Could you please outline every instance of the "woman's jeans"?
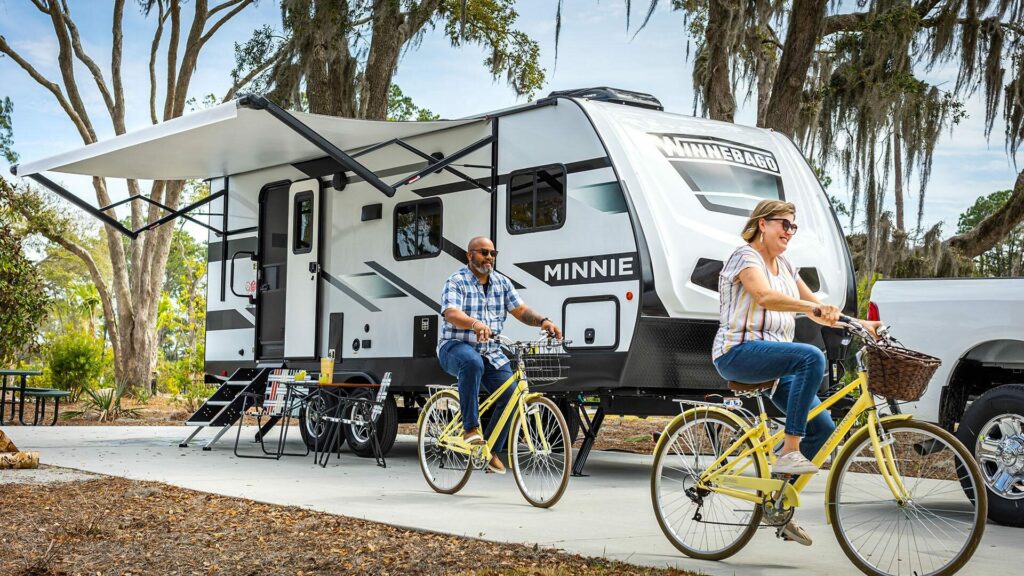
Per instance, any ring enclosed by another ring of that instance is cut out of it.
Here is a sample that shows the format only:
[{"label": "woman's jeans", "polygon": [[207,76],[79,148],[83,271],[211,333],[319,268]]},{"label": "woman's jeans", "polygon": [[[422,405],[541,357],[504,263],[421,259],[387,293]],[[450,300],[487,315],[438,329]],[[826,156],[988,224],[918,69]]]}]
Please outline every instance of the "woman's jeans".
[{"label": "woman's jeans", "polygon": [[[452,340],[440,348],[438,355],[441,366],[445,371],[458,379],[459,398],[464,430],[468,431],[479,426],[479,393],[482,386],[486,392],[492,393],[513,376],[511,361],[500,368],[494,368],[472,345],[462,341]],[[490,415],[484,435],[488,439],[515,390],[515,386],[510,386],[497,400],[489,410]],[[511,418],[500,433],[494,448],[495,452],[504,451]]]},{"label": "woman's jeans", "polygon": [[761,341],[749,341],[734,347],[715,361],[716,368],[723,378],[741,383],[756,383],[781,379],[771,400],[786,416],[785,434],[804,437],[800,447],[803,455],[811,460],[827,440],[835,428],[828,411],[824,411],[808,423],[807,418],[811,409],[820,404],[817,393],[826,370],[826,360],[822,351],[813,345],[801,343]]}]

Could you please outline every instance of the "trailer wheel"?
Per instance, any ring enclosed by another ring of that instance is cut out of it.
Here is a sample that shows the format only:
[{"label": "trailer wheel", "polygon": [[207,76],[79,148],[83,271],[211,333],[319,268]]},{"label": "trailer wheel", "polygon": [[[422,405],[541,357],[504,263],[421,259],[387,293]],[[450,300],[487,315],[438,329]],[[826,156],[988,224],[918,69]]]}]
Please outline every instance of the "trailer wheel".
[{"label": "trailer wheel", "polygon": [[[308,402],[303,403],[299,413],[300,434],[305,444],[310,450],[316,449],[316,443],[318,439],[326,435],[326,424],[321,417],[332,413],[335,405],[335,399],[330,395],[323,395],[317,394]],[[338,439],[339,447],[345,444],[346,438],[346,432],[343,428]]]},{"label": "trailer wheel", "polygon": [[568,399],[564,397],[558,400],[557,405],[563,416],[568,428],[568,436],[570,445],[575,445],[579,438],[580,426],[581,428],[580,416],[577,410],[574,406]]},{"label": "trailer wheel", "polygon": [[959,425],[956,435],[972,453],[980,466],[989,497],[988,517],[995,522],[1009,526],[1024,527],[1024,385],[1012,384],[999,386],[986,392],[972,403]]},{"label": "trailer wheel", "polygon": [[[385,402],[377,423],[377,436],[382,455],[387,455],[394,443],[397,435],[398,424],[397,405],[393,395],[389,394]],[[362,457],[374,457],[369,427],[355,424],[344,424],[343,429],[351,450],[356,454]],[[347,419],[352,419],[355,411],[367,412],[363,416],[368,419],[370,409],[365,405],[352,406],[343,417]],[[359,397],[374,398],[375,391],[368,389],[358,389],[352,392],[352,396]]]}]

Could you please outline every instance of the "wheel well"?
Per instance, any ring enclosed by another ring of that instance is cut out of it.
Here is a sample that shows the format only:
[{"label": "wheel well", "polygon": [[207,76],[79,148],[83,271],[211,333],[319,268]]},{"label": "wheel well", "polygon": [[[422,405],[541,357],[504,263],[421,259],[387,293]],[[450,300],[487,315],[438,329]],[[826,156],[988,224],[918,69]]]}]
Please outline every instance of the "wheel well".
[{"label": "wheel well", "polygon": [[1024,341],[1012,340],[994,340],[977,345],[961,357],[952,371],[949,382],[942,390],[939,412],[939,424],[951,432],[955,425],[962,417],[969,401],[989,390],[1000,385],[1014,383],[1024,383]]}]

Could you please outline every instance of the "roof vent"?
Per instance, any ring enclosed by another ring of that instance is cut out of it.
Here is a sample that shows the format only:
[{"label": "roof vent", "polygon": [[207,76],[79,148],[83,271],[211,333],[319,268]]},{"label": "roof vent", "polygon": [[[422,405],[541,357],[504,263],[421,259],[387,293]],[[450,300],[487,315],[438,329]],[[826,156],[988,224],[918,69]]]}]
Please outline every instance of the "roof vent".
[{"label": "roof vent", "polygon": [[598,101],[609,102],[663,111],[663,107],[659,100],[652,95],[648,94],[607,87],[588,88],[558,91],[552,91],[547,98],[562,97],[578,97]]}]

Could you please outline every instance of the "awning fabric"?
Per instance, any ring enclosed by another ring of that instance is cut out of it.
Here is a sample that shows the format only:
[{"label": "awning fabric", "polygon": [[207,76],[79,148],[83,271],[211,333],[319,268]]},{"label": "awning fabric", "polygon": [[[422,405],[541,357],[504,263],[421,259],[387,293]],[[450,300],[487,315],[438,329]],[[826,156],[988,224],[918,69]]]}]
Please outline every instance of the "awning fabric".
[{"label": "awning fabric", "polygon": [[[155,180],[205,179],[232,175],[273,166],[296,163],[323,157],[325,153],[265,111],[240,106],[236,100],[227,103],[50,157],[23,163],[17,167],[18,176],[26,176],[48,171],[104,177]],[[395,138],[405,138],[485,120],[475,119],[426,122],[392,122],[359,120],[293,112],[294,116],[342,150],[350,151]]]}]

